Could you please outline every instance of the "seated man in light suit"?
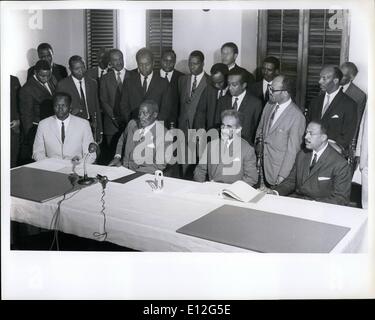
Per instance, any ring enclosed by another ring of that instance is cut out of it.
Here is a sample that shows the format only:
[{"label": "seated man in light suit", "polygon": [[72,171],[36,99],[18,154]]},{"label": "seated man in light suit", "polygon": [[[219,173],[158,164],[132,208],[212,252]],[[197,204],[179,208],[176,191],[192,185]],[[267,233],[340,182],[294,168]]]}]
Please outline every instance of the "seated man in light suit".
[{"label": "seated man in light suit", "polygon": [[96,152],[88,152],[94,143],[95,145],[89,122],[86,120],[70,114],[72,97],[67,93],[61,92],[56,92],[53,98],[53,104],[55,115],[40,121],[37,131],[33,147],[33,159],[37,161],[49,158],[53,158],[73,160],[81,160],[86,154],[88,163],[93,163],[96,158]]},{"label": "seated man in light suit", "polygon": [[159,121],[157,119],[159,112],[158,104],[152,100],[145,100],[140,104],[138,116],[138,120],[130,120],[126,128],[120,137],[117,145],[115,157],[109,164],[109,166],[120,166],[122,165],[132,170],[154,174],[156,170],[163,170],[166,168],[166,164],[164,160],[165,146],[164,139],[164,125]]},{"label": "seated man in light suit", "polygon": [[306,147],[309,151],[301,150],[298,154],[293,169],[287,178],[273,190],[267,189],[266,192],[282,195],[288,195],[294,197],[341,205],[346,205],[349,201],[352,177],[350,168],[346,160],[335,150],[328,143],[327,130],[321,122],[311,121],[306,129],[305,140]]},{"label": "seated man in light suit", "polygon": [[[221,115],[222,122],[221,127],[221,140],[217,139],[209,142],[204,153],[204,157],[196,167],[194,173],[194,180],[200,182],[206,181],[207,174],[210,181],[226,183],[232,183],[239,180],[242,180],[252,186],[256,184],[258,179],[256,164],[256,158],[254,150],[247,141],[241,138],[241,115],[235,110],[224,110]],[[233,160],[226,164],[223,160],[224,155],[227,150],[228,159]],[[239,139],[238,149],[233,139]],[[236,163],[240,163],[238,167],[235,167]],[[227,170],[232,167],[235,170]]]}]

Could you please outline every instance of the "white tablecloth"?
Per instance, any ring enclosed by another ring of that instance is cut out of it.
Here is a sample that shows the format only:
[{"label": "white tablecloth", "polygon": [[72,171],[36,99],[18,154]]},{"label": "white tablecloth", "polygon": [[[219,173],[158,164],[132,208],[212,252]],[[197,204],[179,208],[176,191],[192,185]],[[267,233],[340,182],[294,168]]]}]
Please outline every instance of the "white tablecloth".
[{"label": "white tablecloth", "polygon": [[[363,244],[367,226],[367,211],[365,210],[298,199],[267,195],[255,204],[221,199],[217,194],[226,185],[212,182],[201,183],[164,177],[164,188],[162,192],[154,193],[145,181],[153,179],[152,175],[147,174],[124,184],[109,182],[105,190],[105,205],[107,240],[116,244],[143,251],[181,251],[204,252],[252,252],[244,249],[177,233],[177,229],[201,217],[224,204],[240,206],[322,222],[347,227],[351,229],[331,252],[358,252]],[[81,190],[70,199],[63,202],[61,207],[60,224],[60,230],[83,237],[94,239],[93,232],[103,232],[103,217],[100,213],[102,188],[98,183]],[[36,226],[49,229],[52,217],[56,210],[57,203],[62,197],[43,203],[39,203],[12,197],[11,212],[11,220],[26,223]],[[89,165],[89,171],[93,176],[97,173],[108,173],[115,177],[132,173],[130,170]],[[48,160],[43,163],[35,163],[28,166],[58,171],[67,167],[67,163],[59,163],[55,161]]]}]

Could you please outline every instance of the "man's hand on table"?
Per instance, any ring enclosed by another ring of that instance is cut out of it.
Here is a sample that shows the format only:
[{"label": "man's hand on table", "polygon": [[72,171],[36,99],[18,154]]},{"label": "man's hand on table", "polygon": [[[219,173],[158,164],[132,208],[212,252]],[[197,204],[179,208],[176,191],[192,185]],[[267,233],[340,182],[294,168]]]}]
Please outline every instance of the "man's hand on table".
[{"label": "man's hand on table", "polygon": [[121,162],[121,158],[117,157],[115,157],[109,164],[109,166],[113,166],[120,167],[122,165]]}]

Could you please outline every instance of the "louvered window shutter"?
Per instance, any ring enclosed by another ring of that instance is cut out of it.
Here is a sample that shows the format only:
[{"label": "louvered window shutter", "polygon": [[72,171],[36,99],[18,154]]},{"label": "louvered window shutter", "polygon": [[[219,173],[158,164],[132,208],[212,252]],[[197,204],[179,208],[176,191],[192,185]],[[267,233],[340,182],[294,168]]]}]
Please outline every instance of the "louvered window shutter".
[{"label": "louvered window shutter", "polygon": [[87,44],[86,59],[87,63],[87,67],[90,68],[97,65],[97,54],[98,50],[102,47],[109,49],[116,48],[117,44],[117,14],[116,10],[97,10],[87,9],[86,12],[86,24]]},{"label": "louvered window shutter", "polygon": [[155,68],[160,68],[160,64],[161,56],[162,52],[167,49],[172,49],[173,37],[173,10],[147,10],[147,17],[146,28],[147,32],[146,41],[146,45],[153,53],[155,60]]}]

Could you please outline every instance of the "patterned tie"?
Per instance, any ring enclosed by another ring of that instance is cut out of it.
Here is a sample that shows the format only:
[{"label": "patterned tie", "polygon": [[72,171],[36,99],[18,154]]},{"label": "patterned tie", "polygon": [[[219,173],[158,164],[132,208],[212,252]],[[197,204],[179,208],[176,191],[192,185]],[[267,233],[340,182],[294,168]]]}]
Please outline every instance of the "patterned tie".
[{"label": "patterned tie", "polygon": [[264,98],[265,102],[268,102],[269,98],[269,94],[270,84],[267,84],[267,88],[265,94],[265,100]]},{"label": "patterned tie", "polygon": [[192,97],[196,89],[197,83],[197,76],[194,76],[194,80],[192,86],[191,93],[191,97]]},{"label": "patterned tie", "polygon": [[327,98],[327,100],[322,110],[321,118],[323,118],[324,114],[327,110],[329,106],[330,102],[330,95],[328,94],[326,94]]},{"label": "patterned tie", "polygon": [[143,90],[144,95],[146,95],[147,89],[147,78],[149,77],[145,76],[144,75],[143,86],[142,84]]},{"label": "patterned tie", "polygon": [[270,130],[273,124],[274,119],[277,112],[279,108],[279,104],[276,104],[273,111],[272,112],[271,117],[270,115],[269,126],[268,130]]},{"label": "patterned tie", "polygon": [[238,109],[238,97],[236,97],[234,102],[232,106],[233,109],[236,110]]},{"label": "patterned tie", "polygon": [[312,161],[309,168],[310,172],[311,172],[311,171],[315,165],[317,161],[317,154],[315,153]]},{"label": "patterned tie", "polygon": [[85,98],[85,96],[82,86],[82,80],[79,81],[80,87],[81,102],[81,106],[86,110],[87,118],[88,120],[90,117],[89,112],[87,106]]},{"label": "patterned tie", "polygon": [[62,122],[61,125],[61,139],[62,143],[64,143],[65,137],[65,131],[64,122]]}]

